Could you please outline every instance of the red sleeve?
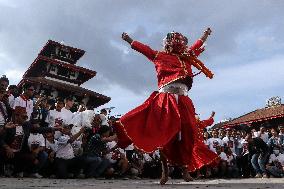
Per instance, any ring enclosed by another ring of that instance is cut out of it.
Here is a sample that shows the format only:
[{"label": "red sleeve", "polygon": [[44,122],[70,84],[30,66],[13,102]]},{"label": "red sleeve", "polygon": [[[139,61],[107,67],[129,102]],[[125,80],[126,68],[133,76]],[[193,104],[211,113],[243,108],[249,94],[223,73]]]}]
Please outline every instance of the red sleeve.
[{"label": "red sleeve", "polygon": [[190,48],[189,46],[189,51],[192,51],[193,52],[195,56],[198,56],[206,49],[202,48],[201,48],[204,43],[203,42],[201,39],[198,39]]},{"label": "red sleeve", "polygon": [[131,48],[141,53],[146,56],[149,60],[153,61],[155,59],[158,52],[158,51],[153,50],[148,46],[141,43],[137,41],[133,41],[131,44]]},{"label": "red sleeve", "polygon": [[206,128],[204,127],[211,126],[214,122],[213,116],[212,118],[211,116],[210,118],[206,120],[202,120],[200,123],[199,127],[202,128]]}]

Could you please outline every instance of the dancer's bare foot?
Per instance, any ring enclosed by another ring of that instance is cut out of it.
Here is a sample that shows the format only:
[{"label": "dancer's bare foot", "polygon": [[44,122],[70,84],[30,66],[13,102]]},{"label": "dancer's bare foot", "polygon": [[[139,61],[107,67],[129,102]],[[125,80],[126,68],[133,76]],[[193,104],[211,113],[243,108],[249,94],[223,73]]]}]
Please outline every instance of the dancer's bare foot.
[{"label": "dancer's bare foot", "polygon": [[208,178],[211,177],[212,174],[210,170],[207,169],[206,172],[206,176],[204,177]]},{"label": "dancer's bare foot", "polygon": [[201,178],[205,176],[201,174],[199,169],[198,171],[197,169],[196,178],[197,179],[201,179]]},{"label": "dancer's bare foot", "polygon": [[160,184],[162,185],[166,184],[167,180],[168,182],[169,173],[167,161],[165,154],[161,151],[163,150],[160,150],[160,157],[162,168],[162,175],[160,180]]},{"label": "dancer's bare foot", "polygon": [[186,167],[182,167],[182,176],[184,180],[184,181],[188,182],[193,181],[193,179],[190,175],[189,172],[188,172]]},{"label": "dancer's bare foot", "polygon": [[162,175],[160,180],[160,184],[163,185],[167,183],[165,182],[167,182],[169,178],[168,177],[168,167],[167,163],[163,163],[162,161]]}]

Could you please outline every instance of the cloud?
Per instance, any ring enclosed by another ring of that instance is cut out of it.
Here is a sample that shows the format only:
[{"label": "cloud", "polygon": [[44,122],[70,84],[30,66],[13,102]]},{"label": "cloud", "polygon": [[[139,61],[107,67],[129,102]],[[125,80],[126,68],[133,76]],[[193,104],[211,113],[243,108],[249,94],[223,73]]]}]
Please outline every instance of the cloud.
[{"label": "cloud", "polygon": [[231,67],[218,70],[215,74],[215,78],[211,80],[205,79],[204,77],[200,77],[195,80],[194,85],[191,91],[192,97],[198,108],[203,114],[209,114],[213,109],[217,112],[222,112],[222,114],[217,117],[220,119],[231,117],[237,117],[245,113],[247,113],[256,109],[265,107],[266,98],[267,99],[273,96],[279,96],[283,98],[284,89],[279,86],[279,84],[284,82],[283,69],[278,69],[283,67],[283,63],[284,55],[253,62],[243,65],[235,65]]},{"label": "cloud", "polygon": [[15,2],[8,0],[0,0],[0,7],[4,7],[13,8],[17,7],[16,2]]},{"label": "cloud", "polygon": [[[254,90],[259,92],[253,94],[259,96],[263,91],[263,96],[275,94],[281,92],[275,81],[283,81],[281,75],[272,72],[270,67],[266,66],[262,61],[276,61],[275,57],[280,57],[284,50],[284,26],[282,22],[284,18],[283,9],[284,1],[250,0],[229,1],[225,0],[216,1],[206,0],[197,1],[191,0],[159,0],[155,1],[147,0],[142,1],[124,0],[117,1],[109,0],[102,1],[96,0],[75,1],[65,0],[58,1],[54,0],[46,1],[28,0],[0,0],[0,53],[6,57],[0,57],[0,65],[3,73],[9,73],[11,78],[17,74],[10,74],[11,70],[19,74],[27,69],[48,39],[60,41],[64,40],[66,44],[86,50],[86,53],[78,65],[98,71],[98,76],[84,85],[101,93],[113,94],[112,98],[116,100],[122,93],[136,100],[131,103],[120,103],[122,109],[132,108],[133,104],[140,103],[142,96],[145,97],[157,88],[155,70],[153,66],[146,58],[129,48],[129,45],[122,41],[120,37],[122,32],[127,31],[133,38],[148,44],[155,49],[161,49],[162,40],[167,33],[173,30],[185,33],[189,38],[191,43],[198,39],[206,27],[212,26],[213,32],[208,41],[207,49],[200,58],[216,73],[216,79],[204,82],[201,76],[197,78],[192,93],[201,94],[194,97],[198,109],[207,114],[206,107],[209,103],[211,98],[216,101],[215,105],[220,113],[233,116],[239,114],[249,108],[239,103],[233,104],[237,110],[227,110],[226,103],[232,103],[232,98],[239,102],[238,97],[231,92],[240,93],[245,103],[250,103],[253,96],[244,91],[241,84],[249,88],[251,94]],[[207,95],[203,88],[217,91],[215,96]],[[271,80],[260,77],[268,73]],[[19,76],[13,78],[14,82],[18,82]],[[250,70],[257,67],[257,73]],[[280,62],[271,64],[281,66]],[[261,83],[264,90],[260,91]],[[262,101],[264,97],[255,100]],[[119,94],[114,91],[120,89]],[[225,87],[230,85],[234,86],[230,88]],[[251,106],[257,107],[257,103]]]}]

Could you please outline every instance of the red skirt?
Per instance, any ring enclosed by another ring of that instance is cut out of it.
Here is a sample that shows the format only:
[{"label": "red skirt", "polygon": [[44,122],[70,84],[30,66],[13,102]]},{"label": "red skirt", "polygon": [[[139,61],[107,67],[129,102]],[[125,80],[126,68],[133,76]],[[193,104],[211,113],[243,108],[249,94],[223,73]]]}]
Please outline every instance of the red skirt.
[{"label": "red skirt", "polygon": [[200,138],[197,139],[195,143],[195,145],[193,149],[192,160],[188,166],[188,170],[189,172],[193,172],[205,166],[213,167],[218,165],[220,158],[219,156],[208,148],[201,139],[201,135],[200,134]]},{"label": "red skirt", "polygon": [[120,124],[115,125],[118,138],[118,145],[123,148],[132,143],[139,149],[145,152],[150,153],[160,148],[166,156],[170,163],[177,165],[187,165],[192,162],[192,155],[195,138],[197,133],[195,115],[195,110],[192,102],[188,96],[178,96],[178,100],[176,99],[174,94],[166,93],[159,93],[155,90],[151,95],[144,103],[126,114],[120,119]]}]

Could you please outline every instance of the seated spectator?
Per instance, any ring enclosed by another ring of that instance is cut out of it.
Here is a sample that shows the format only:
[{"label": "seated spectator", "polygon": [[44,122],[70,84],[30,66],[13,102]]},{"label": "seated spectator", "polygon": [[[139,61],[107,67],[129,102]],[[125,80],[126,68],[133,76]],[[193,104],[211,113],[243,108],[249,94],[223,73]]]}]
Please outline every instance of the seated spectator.
[{"label": "seated spectator", "polygon": [[[45,151],[45,140],[42,134],[38,133],[30,133],[30,135],[28,138],[28,145],[30,149],[30,150],[33,154],[37,154],[37,158],[38,162],[37,161],[37,166],[35,167],[31,170],[32,172],[31,176],[37,178],[42,178],[42,175],[39,174],[39,172],[45,164],[46,162],[47,164],[48,155]],[[38,125],[33,125],[33,127],[41,127]]]},{"label": "seated spectator", "polygon": [[256,178],[261,178],[259,177],[268,178],[265,166],[269,155],[269,149],[266,143],[260,138],[258,137],[254,138],[253,139],[251,134],[248,134],[246,137],[246,141],[248,141],[248,148],[249,154],[251,158],[251,163],[256,173]]},{"label": "seated spectator", "polygon": [[226,176],[229,178],[235,178],[239,177],[239,169],[237,168],[237,164],[236,160],[237,162],[236,156],[237,158],[236,154],[231,151],[231,148],[225,148],[225,152],[227,157],[227,172]]},{"label": "seated spectator", "polygon": [[25,107],[16,107],[12,119],[13,122],[6,123],[4,131],[0,137],[0,158],[1,158],[0,162],[14,165],[15,169],[15,174],[22,173],[18,175],[23,177],[23,171],[29,172],[40,165],[42,159],[38,155],[37,150],[33,151],[29,148],[28,143],[28,139],[31,133],[42,133],[50,131],[52,129],[37,128],[32,126],[31,122],[26,122],[27,117],[27,113]]},{"label": "seated spectator", "polygon": [[140,178],[140,176],[142,176],[144,165],[143,156],[142,152],[141,152],[137,150],[135,150],[132,154],[130,158],[127,158],[127,159],[129,163],[129,173],[131,176],[131,178],[137,179],[135,178]]},{"label": "seated spectator", "polygon": [[222,178],[223,176],[224,178],[227,171],[227,163],[228,159],[226,154],[223,151],[222,153],[222,149],[220,145],[218,145],[215,147],[217,155],[221,158],[221,159],[218,166],[213,168],[212,169],[213,175],[215,175]]},{"label": "seated spectator", "polygon": [[97,162],[93,164],[86,170],[87,176],[88,177],[98,177],[102,176],[106,171],[110,176],[114,171],[114,170],[110,168],[110,164],[109,160],[105,158],[105,154],[107,154],[108,149],[106,143],[109,142],[108,139],[110,132],[110,127],[106,126],[101,126],[95,135],[93,135],[89,141],[86,150],[84,151],[84,155],[89,161],[93,161]]},{"label": "seated spectator", "polygon": [[54,176],[55,170],[55,166],[54,162],[56,154],[57,148],[56,141],[54,137],[54,131],[49,132],[44,134],[45,142],[45,151],[48,155],[48,159],[46,164],[43,168],[42,174],[47,177],[55,178],[55,174]]},{"label": "seated spectator", "polygon": [[73,125],[64,125],[62,130],[62,134],[58,139],[56,142],[56,147],[57,151],[56,152],[55,165],[57,173],[57,178],[64,179],[64,178],[68,178],[68,173],[78,174],[81,167],[82,167],[82,163],[80,157],[75,157],[74,151],[72,145],[72,144],[80,135],[84,133],[84,127],[82,127],[80,131],[76,134],[75,135],[71,135],[71,130]]},{"label": "seated spectator", "polygon": [[162,173],[161,174],[161,169],[160,156],[159,151],[156,151],[150,154],[144,153],[143,156],[144,163],[143,168],[142,176],[146,178],[155,179],[160,178]]},{"label": "seated spectator", "polygon": [[218,136],[218,132],[215,130],[213,130],[212,133],[212,138],[209,138],[208,141],[209,149],[214,152],[216,152],[216,147],[218,146],[222,147],[220,146],[223,146],[223,142]]},{"label": "seated spectator", "polygon": [[270,155],[268,165],[266,167],[269,173],[274,177],[284,177],[284,154],[280,153],[280,151],[279,147],[274,147],[273,151],[274,152]]},{"label": "seated spectator", "polygon": [[114,173],[116,177],[124,177],[125,179],[128,170],[129,168],[129,163],[127,158],[126,157],[124,150],[123,150],[119,148],[108,148],[108,149],[110,152],[106,154],[106,158],[111,162],[111,166],[114,170],[115,171]]}]

